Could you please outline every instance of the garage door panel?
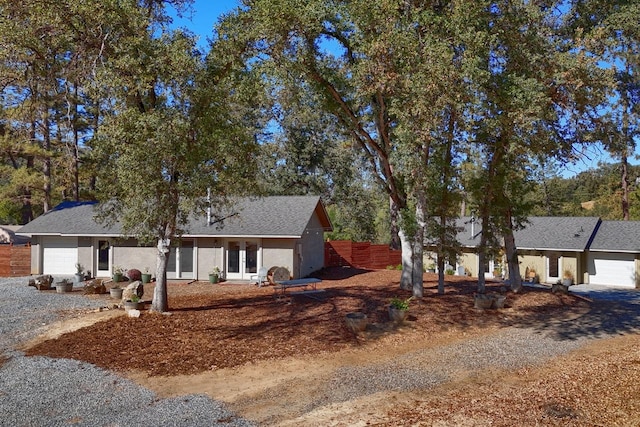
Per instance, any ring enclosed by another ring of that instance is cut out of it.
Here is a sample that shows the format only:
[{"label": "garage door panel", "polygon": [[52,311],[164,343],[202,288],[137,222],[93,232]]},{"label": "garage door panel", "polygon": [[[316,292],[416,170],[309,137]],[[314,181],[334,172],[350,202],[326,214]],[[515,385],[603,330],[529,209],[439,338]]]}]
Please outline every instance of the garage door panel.
[{"label": "garage door panel", "polygon": [[590,254],[589,261],[589,281],[593,284],[630,287],[635,287],[635,263],[633,254]]},{"label": "garage door panel", "polygon": [[77,238],[67,237],[47,237],[43,239],[43,274],[60,274],[71,275],[75,273],[75,265],[78,260]]}]

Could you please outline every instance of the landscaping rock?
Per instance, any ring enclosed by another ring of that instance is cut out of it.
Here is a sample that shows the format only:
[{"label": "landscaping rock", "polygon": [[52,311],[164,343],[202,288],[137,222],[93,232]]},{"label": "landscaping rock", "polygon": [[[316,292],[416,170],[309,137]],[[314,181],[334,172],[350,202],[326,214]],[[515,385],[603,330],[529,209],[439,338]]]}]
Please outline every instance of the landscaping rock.
[{"label": "landscaping rock", "polygon": [[134,281],[127,286],[124,290],[122,296],[122,301],[130,300],[132,295],[136,295],[141,298],[144,293],[144,287],[141,281]]},{"label": "landscaping rock", "polygon": [[29,286],[33,286],[37,288],[35,289],[42,290],[47,290],[51,289],[51,285],[53,281],[53,277],[50,275],[42,275],[44,276],[39,276],[34,279],[30,279],[28,285]]},{"label": "landscaping rock", "polygon": [[102,279],[94,279],[86,282],[83,288],[83,292],[85,295],[96,294],[103,294],[107,292],[106,288],[103,283]]}]

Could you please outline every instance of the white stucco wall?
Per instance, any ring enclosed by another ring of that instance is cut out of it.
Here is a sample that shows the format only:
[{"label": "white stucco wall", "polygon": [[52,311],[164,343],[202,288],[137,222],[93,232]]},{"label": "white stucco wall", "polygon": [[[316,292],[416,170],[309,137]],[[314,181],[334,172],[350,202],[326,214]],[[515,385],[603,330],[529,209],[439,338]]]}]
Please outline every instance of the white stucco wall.
[{"label": "white stucco wall", "polygon": [[284,267],[288,269],[291,274],[295,277],[294,270],[294,251],[296,240],[294,239],[262,239],[263,257],[263,265],[268,269],[275,266]]},{"label": "white stucco wall", "polygon": [[322,226],[318,217],[314,214],[310,220],[303,235],[297,244],[299,244],[294,252],[294,260],[295,264],[294,271],[295,278],[305,277],[324,267],[324,231]]}]

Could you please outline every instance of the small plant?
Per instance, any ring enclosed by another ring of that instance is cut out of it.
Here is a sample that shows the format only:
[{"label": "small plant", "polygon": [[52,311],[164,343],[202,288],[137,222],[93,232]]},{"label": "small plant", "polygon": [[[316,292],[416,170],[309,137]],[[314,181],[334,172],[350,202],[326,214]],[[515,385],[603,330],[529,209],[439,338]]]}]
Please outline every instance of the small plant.
[{"label": "small plant", "polygon": [[113,274],[123,274],[124,269],[122,267],[118,266],[114,266],[113,269]]},{"label": "small plant", "polygon": [[569,279],[573,281],[574,277],[572,271],[568,269],[565,269],[563,273],[563,278],[565,279]]},{"label": "small plant", "polygon": [[215,267],[211,270],[209,274],[215,275],[219,275],[220,273],[220,268],[216,266],[217,267]]},{"label": "small plant", "polygon": [[76,273],[78,274],[82,274],[84,270],[83,266],[79,263],[76,263],[75,265],[76,269]]},{"label": "small plant", "polygon": [[396,297],[390,300],[390,306],[396,309],[403,311],[407,311],[409,308],[409,301],[414,297],[411,297],[407,299],[403,299]]},{"label": "small plant", "polygon": [[449,268],[445,270],[445,275],[453,275],[455,274],[455,270],[453,268]]},{"label": "small plant", "polygon": [[140,297],[136,294],[132,294],[130,298],[130,301],[136,303],[140,301]]}]

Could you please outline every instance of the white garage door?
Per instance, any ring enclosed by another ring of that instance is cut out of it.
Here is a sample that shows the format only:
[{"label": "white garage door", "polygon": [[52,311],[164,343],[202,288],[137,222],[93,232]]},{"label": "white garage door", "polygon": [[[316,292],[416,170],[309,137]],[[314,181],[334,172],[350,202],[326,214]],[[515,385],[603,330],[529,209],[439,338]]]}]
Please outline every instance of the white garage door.
[{"label": "white garage door", "polygon": [[44,237],[42,242],[43,248],[43,274],[56,274],[73,275],[76,271],[75,265],[78,259],[77,237]]},{"label": "white garage door", "polygon": [[589,256],[589,282],[593,284],[617,286],[630,287],[635,287],[635,263],[633,254],[605,254],[591,253]]}]

